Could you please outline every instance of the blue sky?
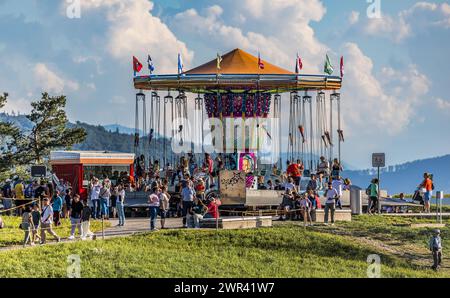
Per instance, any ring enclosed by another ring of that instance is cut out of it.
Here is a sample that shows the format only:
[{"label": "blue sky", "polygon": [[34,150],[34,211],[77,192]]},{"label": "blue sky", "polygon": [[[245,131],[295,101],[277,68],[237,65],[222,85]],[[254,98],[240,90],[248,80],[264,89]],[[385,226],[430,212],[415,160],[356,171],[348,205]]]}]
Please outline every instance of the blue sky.
[{"label": "blue sky", "polygon": [[296,51],[303,57],[306,73],[320,72],[325,54],[329,53],[336,67],[340,54],[346,58],[346,73],[342,95],[345,133],[347,137],[342,156],[347,163],[359,168],[370,167],[370,154],[377,151],[386,152],[388,163],[392,164],[450,153],[450,96],[447,90],[450,83],[450,77],[447,73],[450,68],[450,6],[448,1],[381,0],[381,19],[368,18],[366,11],[369,4],[364,0],[333,1],[329,0],[196,0],[186,1],[164,0],[80,0],[82,17],[73,19],[67,18],[66,9],[70,1],[38,0],[0,0],[0,91],[8,91],[11,97],[5,111],[29,112],[29,102],[37,99],[42,91],[68,95],[68,113],[70,119],[96,124],[117,123],[133,127],[134,119],[134,91],[132,85],[131,56],[136,55],[144,62],[147,53],[151,54],[159,73],[176,72],[176,56],[180,51],[188,68],[214,58],[217,52],[223,53],[238,47],[254,54],[260,51],[264,59],[292,70]]}]

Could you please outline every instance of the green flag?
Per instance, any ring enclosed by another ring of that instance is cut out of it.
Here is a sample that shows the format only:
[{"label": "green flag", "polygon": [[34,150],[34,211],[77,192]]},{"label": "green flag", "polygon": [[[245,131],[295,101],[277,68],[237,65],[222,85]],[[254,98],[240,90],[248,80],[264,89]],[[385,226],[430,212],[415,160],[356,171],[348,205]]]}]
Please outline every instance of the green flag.
[{"label": "green flag", "polygon": [[326,56],[326,59],[324,67],[324,72],[329,75],[331,75],[334,71],[333,65],[332,65],[330,60],[328,56],[328,53]]}]

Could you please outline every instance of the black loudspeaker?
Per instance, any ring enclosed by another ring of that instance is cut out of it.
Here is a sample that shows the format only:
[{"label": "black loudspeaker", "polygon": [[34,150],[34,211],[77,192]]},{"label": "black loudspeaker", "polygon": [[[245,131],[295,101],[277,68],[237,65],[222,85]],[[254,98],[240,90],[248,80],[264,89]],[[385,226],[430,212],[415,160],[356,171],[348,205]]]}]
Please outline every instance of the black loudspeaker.
[{"label": "black loudspeaker", "polygon": [[41,178],[46,177],[47,171],[45,166],[40,165],[38,166],[32,166],[31,169],[31,176],[35,178],[37,177]]}]

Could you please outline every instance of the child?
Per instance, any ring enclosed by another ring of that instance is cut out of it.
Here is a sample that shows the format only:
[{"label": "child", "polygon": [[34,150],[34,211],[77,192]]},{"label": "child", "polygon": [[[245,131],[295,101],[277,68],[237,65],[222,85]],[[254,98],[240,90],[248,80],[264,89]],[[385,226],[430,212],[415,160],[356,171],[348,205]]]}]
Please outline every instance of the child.
[{"label": "child", "polygon": [[434,231],[434,235],[431,238],[429,244],[430,251],[432,252],[433,260],[433,265],[431,268],[434,270],[438,270],[441,264],[442,256],[442,243],[440,235],[440,229],[439,231],[438,229]]},{"label": "child", "polygon": [[310,225],[312,226],[312,221],[310,212],[311,210],[311,202],[307,196],[306,195],[301,197],[300,206],[302,213],[304,221],[304,224],[305,228],[308,224],[308,220]]},{"label": "child", "polygon": [[195,189],[196,191],[196,197],[201,200],[203,200],[206,188],[204,181],[202,178],[199,178]]},{"label": "child", "polygon": [[38,204],[34,204],[32,208],[33,208],[33,211],[31,213],[33,225],[32,223],[32,241],[35,242],[37,237],[38,238],[40,239],[40,235],[39,237],[38,232],[40,225],[41,215]]},{"label": "child", "polygon": [[33,223],[32,221],[31,212],[31,208],[28,206],[26,206],[24,211],[22,215],[22,221],[21,225],[22,231],[23,229],[25,233],[24,238],[23,247],[26,247],[27,243],[30,242],[30,245],[33,246],[35,245],[33,240],[31,236],[30,238],[31,227]]},{"label": "child", "polygon": [[91,210],[87,204],[87,202],[88,201],[84,200],[81,202],[83,203],[83,207],[81,217],[81,227],[82,225],[81,232],[82,230],[81,240],[86,240],[86,237],[88,237],[92,236],[92,232],[90,232],[90,222]]}]

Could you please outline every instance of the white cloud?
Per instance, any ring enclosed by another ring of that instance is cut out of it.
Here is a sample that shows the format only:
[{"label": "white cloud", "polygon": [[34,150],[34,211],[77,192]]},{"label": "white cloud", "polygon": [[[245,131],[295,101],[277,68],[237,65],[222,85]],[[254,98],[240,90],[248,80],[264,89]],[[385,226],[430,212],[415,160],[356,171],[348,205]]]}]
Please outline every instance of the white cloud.
[{"label": "white cloud", "polygon": [[[260,51],[263,58],[288,69],[293,70],[296,52],[299,52],[303,59],[305,72],[316,72],[320,70],[325,54],[328,49],[325,45],[318,41],[310,22],[321,20],[326,11],[321,2],[316,0],[299,1],[283,0],[270,1],[262,0],[247,0],[245,1],[231,1],[224,3],[222,7],[215,5],[206,9],[202,14],[195,9],[189,9],[176,15],[171,25],[180,36],[184,36],[199,43],[203,42],[206,47],[212,47],[230,50],[238,47],[255,54]],[[223,14],[228,13],[232,14],[237,10],[247,11],[246,23],[251,24],[252,28],[257,30],[246,30],[230,25],[226,22],[227,18]]]},{"label": "white cloud", "polygon": [[441,98],[435,98],[436,106],[437,104],[438,109],[443,110],[447,112],[450,112],[450,101],[445,100]]},{"label": "white cloud", "polygon": [[372,36],[382,36],[390,39],[398,43],[402,42],[407,38],[414,35],[416,31],[425,30],[430,27],[440,27],[446,29],[450,29],[450,6],[446,3],[439,4],[428,2],[417,2],[410,8],[399,12],[398,15],[394,16],[385,15],[381,18],[373,18],[368,20],[364,28],[365,33]]},{"label": "white cloud", "polygon": [[358,23],[360,15],[360,13],[356,11],[352,11],[349,16],[348,20],[351,25],[355,25],[354,24]]},{"label": "white cloud", "polygon": [[[158,61],[156,66],[158,73],[172,73],[176,72],[177,54],[181,53],[186,66],[188,67],[193,57],[193,52],[189,50],[183,42],[179,41],[176,37],[169,29],[159,18],[152,15],[153,3],[147,0],[88,0],[82,2],[82,10],[89,12],[93,10],[106,8],[109,27],[106,45],[107,51],[115,58],[119,60],[123,63],[131,64],[131,57],[134,55],[140,58],[144,62],[147,54],[151,54],[154,61]],[[221,13],[213,9],[210,13]]]},{"label": "white cloud", "polygon": [[358,130],[373,133],[374,128],[384,131],[390,135],[396,135],[405,129],[408,125],[412,116],[415,112],[415,108],[422,103],[420,99],[428,92],[430,85],[429,80],[422,74],[417,69],[415,65],[410,65],[407,70],[400,71],[389,67],[383,68],[379,80],[373,72],[373,63],[371,59],[364,55],[356,43],[347,43],[343,46],[346,59],[346,73],[343,84],[343,103],[346,108],[345,119],[346,127],[357,127]]},{"label": "white cloud", "polygon": [[48,68],[46,64],[42,63],[38,63],[34,66],[33,71],[34,79],[39,86],[41,86],[42,90],[58,93],[62,93],[66,89],[70,90],[75,91],[79,89],[79,85],[77,82],[62,78],[54,72]]}]

